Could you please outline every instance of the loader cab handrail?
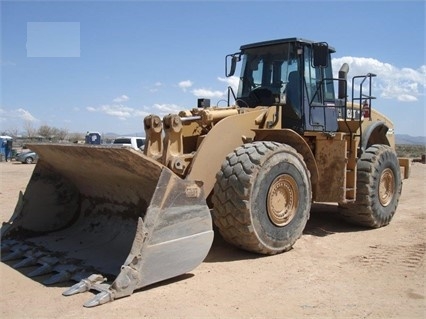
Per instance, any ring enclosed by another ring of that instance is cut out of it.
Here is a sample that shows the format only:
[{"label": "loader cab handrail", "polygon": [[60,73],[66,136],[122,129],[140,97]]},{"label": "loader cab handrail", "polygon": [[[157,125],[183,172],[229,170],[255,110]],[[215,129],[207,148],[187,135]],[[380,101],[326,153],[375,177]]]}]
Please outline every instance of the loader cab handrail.
[{"label": "loader cab handrail", "polygon": [[[337,107],[346,107],[347,103],[347,95],[342,95],[342,98],[333,99],[325,98],[323,93],[324,91],[324,86],[331,85],[329,84],[333,82],[337,82],[339,86],[343,83],[342,87],[346,87],[346,79],[336,78],[324,78],[317,84],[317,88],[315,92],[309,102],[309,106],[324,106],[324,107],[333,105]],[[317,100],[317,102],[314,101]]]},{"label": "loader cab handrail", "polygon": [[[356,113],[354,111],[355,102],[359,102],[359,114],[365,115],[363,113],[370,115],[371,111],[372,100],[376,99],[376,97],[372,96],[372,78],[377,76],[375,75],[377,74],[369,73],[365,75],[355,76],[352,79],[352,113]],[[364,94],[363,88],[366,83],[368,93]],[[356,98],[355,91],[355,87],[358,87],[359,95]],[[358,80],[358,86],[356,84]]]},{"label": "loader cab handrail", "polygon": [[228,86],[227,91],[227,105],[230,106],[231,94],[235,102],[237,99],[235,93],[232,87],[230,86]]}]

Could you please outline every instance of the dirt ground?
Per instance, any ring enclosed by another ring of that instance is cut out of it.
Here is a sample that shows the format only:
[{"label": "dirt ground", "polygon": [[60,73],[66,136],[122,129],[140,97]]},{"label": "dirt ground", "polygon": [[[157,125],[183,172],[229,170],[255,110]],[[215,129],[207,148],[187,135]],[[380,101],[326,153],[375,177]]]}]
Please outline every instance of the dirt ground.
[{"label": "dirt ground", "polygon": [[[335,206],[315,205],[303,235],[290,252],[270,257],[263,257],[235,249],[224,242],[217,235],[209,254],[204,262],[190,273],[136,292],[131,296],[94,308],[85,308],[81,305],[94,295],[90,292],[68,297],[62,297],[65,285],[52,287],[43,285],[39,279],[32,279],[4,263],[0,263],[0,318],[220,318],[426,318],[425,289],[425,225],[426,165],[413,162],[410,179],[404,181],[403,192],[397,213],[389,226],[374,230],[366,230],[349,225],[339,219]],[[0,221],[7,221],[13,212],[19,191],[25,189],[34,166],[11,162],[0,162]]]}]

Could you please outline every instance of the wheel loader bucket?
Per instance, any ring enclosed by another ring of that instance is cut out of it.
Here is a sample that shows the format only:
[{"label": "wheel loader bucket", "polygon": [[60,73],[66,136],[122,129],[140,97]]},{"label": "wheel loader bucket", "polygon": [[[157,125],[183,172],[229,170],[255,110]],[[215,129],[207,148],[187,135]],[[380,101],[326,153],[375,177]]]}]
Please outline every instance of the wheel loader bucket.
[{"label": "wheel loader bucket", "polygon": [[203,261],[209,251],[213,238],[211,217],[200,182],[182,180],[166,167],[137,151],[131,149],[83,145],[52,145],[34,144],[29,147],[38,154],[40,159],[35,168],[25,192],[20,198],[10,221],[3,224],[1,231],[2,261],[18,268],[29,267],[28,277],[45,276],[44,284],[73,281],[77,282],[62,294],[67,295],[93,290],[100,292],[83,306],[90,307],[132,294],[134,290],[191,271]]}]

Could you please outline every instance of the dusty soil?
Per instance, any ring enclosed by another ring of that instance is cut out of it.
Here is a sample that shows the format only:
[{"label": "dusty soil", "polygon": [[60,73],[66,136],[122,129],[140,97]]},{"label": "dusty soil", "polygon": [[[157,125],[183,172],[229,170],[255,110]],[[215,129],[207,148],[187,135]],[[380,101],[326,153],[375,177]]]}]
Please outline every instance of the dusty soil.
[{"label": "dusty soil", "polygon": [[[303,236],[290,252],[270,257],[263,257],[238,250],[228,245],[217,236],[209,254],[204,262],[190,273],[135,293],[130,297],[90,309],[82,307],[83,303],[92,297],[92,292],[63,298],[64,285],[50,287],[28,277],[4,263],[0,263],[0,318],[134,318],[138,317],[179,318],[246,318],[250,317],[269,318],[426,318],[425,289],[425,225],[426,165],[413,162],[411,178],[405,181],[398,211],[390,225],[381,229],[367,230],[349,225],[339,219],[334,206],[315,205]],[[0,162],[0,221],[7,221],[13,212],[19,192],[25,188],[35,165]]]}]

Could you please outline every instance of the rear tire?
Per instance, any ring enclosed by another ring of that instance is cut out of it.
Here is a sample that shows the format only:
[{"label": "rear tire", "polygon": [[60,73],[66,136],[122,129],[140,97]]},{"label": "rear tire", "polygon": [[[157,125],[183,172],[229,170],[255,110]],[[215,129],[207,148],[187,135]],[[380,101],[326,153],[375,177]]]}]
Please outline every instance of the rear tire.
[{"label": "rear tire", "polygon": [[32,164],[33,162],[33,158],[32,157],[28,157],[25,159],[25,163],[28,164]]},{"label": "rear tire", "polygon": [[357,164],[357,193],[355,203],[341,204],[341,213],[347,221],[359,225],[374,228],[378,228],[389,224],[396,211],[402,189],[402,182],[399,164],[396,154],[393,149],[386,145],[372,145],[363,153]]},{"label": "rear tire", "polygon": [[308,170],[302,156],[289,146],[273,142],[253,142],[238,148],[228,155],[216,177],[216,182],[212,199],[214,205],[213,214],[213,220],[223,238],[230,243],[245,250],[258,253],[271,255],[289,250],[301,235],[309,217],[312,196],[310,179]]}]

